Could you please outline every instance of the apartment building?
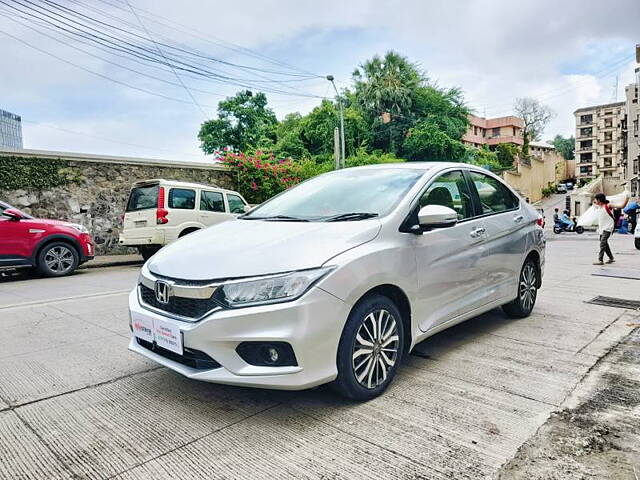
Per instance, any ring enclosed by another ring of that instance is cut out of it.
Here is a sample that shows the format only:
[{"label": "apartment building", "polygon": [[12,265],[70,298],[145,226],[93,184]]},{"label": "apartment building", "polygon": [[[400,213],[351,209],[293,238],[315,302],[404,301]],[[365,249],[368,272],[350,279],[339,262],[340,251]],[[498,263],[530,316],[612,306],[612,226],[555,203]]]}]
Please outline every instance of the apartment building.
[{"label": "apartment building", "polygon": [[576,143],[575,147],[576,165],[576,179],[584,181],[589,181],[601,175],[607,183],[622,183],[626,177],[624,143],[625,145],[625,101],[581,108],[574,112],[576,123]]},{"label": "apartment building", "polygon": [[0,147],[4,147],[16,149],[22,149],[23,147],[21,117],[10,112],[0,109]]},{"label": "apartment building", "polygon": [[493,146],[504,143],[512,143],[521,146],[524,142],[522,132],[524,125],[522,119],[514,116],[499,117],[490,119],[469,115],[469,119],[470,125],[468,131],[462,136],[462,142],[469,146],[479,148],[483,146]]}]

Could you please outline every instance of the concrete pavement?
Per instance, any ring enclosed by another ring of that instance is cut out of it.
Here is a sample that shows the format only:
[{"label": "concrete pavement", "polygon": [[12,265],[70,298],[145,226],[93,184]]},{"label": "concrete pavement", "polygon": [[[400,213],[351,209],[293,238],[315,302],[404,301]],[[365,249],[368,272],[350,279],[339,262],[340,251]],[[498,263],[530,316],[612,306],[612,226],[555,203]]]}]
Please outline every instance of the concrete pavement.
[{"label": "concrete pavement", "polygon": [[[633,329],[626,324],[640,321],[638,312],[583,303],[597,295],[639,299],[640,281],[592,276],[597,240],[588,236],[549,234],[546,277],[533,316],[513,321],[496,310],[437,335],[418,345],[385,395],[362,405],[345,401],[324,388],[301,392],[279,392],[206,384],[188,380],[127,351],[128,336],[126,298],[138,275],[138,266],[83,270],[63,279],[0,279],[0,452],[0,479],[27,478],[412,478],[492,478],[538,430],[581,387],[595,365]],[[614,236],[612,244],[618,268],[640,268],[640,255],[627,237]]]}]

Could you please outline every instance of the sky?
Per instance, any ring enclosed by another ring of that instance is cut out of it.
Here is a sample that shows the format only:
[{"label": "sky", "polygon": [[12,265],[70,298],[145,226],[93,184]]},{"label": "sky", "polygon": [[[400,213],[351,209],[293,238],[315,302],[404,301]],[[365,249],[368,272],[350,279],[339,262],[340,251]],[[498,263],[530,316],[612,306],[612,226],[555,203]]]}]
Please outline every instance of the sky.
[{"label": "sky", "polygon": [[[574,134],[574,109],[624,99],[624,86],[634,81],[634,45],[640,42],[640,0],[579,1],[522,0],[518,1],[466,0],[445,1],[425,0],[382,1],[366,0],[236,0],[232,2],[193,0],[22,0],[0,0],[0,108],[22,116],[24,148],[185,160],[204,160],[197,138],[198,129],[205,119],[215,118],[217,102],[246,87],[238,84],[266,87],[269,104],[279,118],[291,112],[306,113],[334,91],[324,76],[334,75],[338,89],[349,87],[354,68],[373,55],[395,50],[419,65],[431,80],[442,87],[459,87],[476,115],[489,117],[513,114],[512,105],[516,97],[534,97],[550,107],[556,113],[543,135],[543,140]],[[56,12],[74,18],[66,8],[120,28],[117,39],[152,38],[159,44],[199,52],[198,62],[225,78],[205,79],[174,72],[165,66],[134,61],[123,53],[98,49],[92,43],[33,19],[34,12],[60,19]]]}]

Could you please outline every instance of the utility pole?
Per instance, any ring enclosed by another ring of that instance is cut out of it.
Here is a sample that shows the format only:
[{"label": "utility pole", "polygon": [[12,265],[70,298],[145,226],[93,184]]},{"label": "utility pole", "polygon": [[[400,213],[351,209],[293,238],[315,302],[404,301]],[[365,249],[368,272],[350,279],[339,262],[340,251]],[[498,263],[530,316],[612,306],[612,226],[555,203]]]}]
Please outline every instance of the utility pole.
[{"label": "utility pole", "polygon": [[340,168],[344,168],[345,164],[345,146],[344,123],[344,116],[342,100],[340,94],[339,94],[334,82],[334,77],[331,75],[327,75],[326,79],[331,82],[336,93],[337,99],[339,104],[340,122],[341,149],[341,155]]},{"label": "utility pole", "polygon": [[336,170],[341,168],[340,142],[340,138],[339,129],[338,127],[335,127],[334,132],[334,150],[335,168]]}]

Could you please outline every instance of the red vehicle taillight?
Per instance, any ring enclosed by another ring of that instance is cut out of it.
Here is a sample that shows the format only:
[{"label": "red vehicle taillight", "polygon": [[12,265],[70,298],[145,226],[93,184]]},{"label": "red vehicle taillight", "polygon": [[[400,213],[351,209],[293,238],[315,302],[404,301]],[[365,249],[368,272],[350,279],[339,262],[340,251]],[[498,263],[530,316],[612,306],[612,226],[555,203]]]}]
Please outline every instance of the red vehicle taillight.
[{"label": "red vehicle taillight", "polygon": [[539,227],[544,228],[544,218],[540,216],[539,216],[536,222]]},{"label": "red vehicle taillight", "polygon": [[164,187],[159,187],[158,192],[157,206],[156,213],[156,224],[164,224],[168,223],[167,214],[168,216],[168,211],[164,207]]}]

